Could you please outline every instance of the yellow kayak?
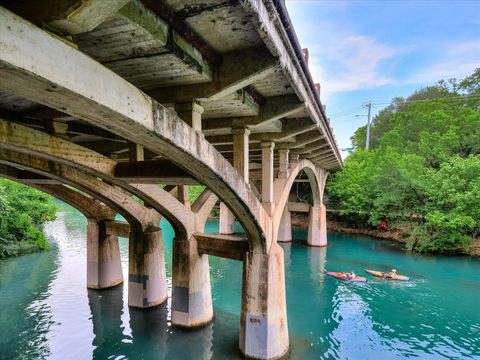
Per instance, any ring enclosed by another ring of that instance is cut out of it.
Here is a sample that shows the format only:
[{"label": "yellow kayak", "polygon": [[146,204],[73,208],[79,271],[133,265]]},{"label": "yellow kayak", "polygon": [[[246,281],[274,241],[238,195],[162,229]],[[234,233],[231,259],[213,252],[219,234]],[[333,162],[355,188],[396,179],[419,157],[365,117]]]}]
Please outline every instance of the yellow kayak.
[{"label": "yellow kayak", "polygon": [[366,272],[375,276],[384,278],[385,279],[393,280],[406,281],[410,280],[410,278],[405,276],[401,275],[388,276],[387,273],[379,271],[365,269]]}]

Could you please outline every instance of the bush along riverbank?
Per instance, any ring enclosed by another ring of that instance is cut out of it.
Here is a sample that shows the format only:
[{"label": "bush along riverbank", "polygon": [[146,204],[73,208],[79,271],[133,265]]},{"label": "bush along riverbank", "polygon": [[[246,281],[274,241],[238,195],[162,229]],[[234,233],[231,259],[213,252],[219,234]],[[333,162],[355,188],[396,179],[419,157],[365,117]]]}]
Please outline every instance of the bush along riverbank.
[{"label": "bush along riverbank", "polygon": [[49,244],[41,228],[44,223],[55,219],[56,212],[56,208],[53,197],[24,185],[5,179],[0,178],[0,258],[15,256],[38,251],[44,251],[49,249]]},{"label": "bush along riverbank", "polygon": [[351,139],[356,149],[345,161],[345,169],[329,177],[327,188],[327,209],[334,210],[336,221],[351,229],[377,229],[381,223],[388,224],[387,231],[398,231],[408,250],[417,252],[470,253],[478,251],[478,238],[480,234],[480,67],[474,74],[460,81],[454,79],[439,82],[434,86],[419,90],[406,99],[396,98],[372,120],[370,150],[365,150],[366,127],[360,127]]}]

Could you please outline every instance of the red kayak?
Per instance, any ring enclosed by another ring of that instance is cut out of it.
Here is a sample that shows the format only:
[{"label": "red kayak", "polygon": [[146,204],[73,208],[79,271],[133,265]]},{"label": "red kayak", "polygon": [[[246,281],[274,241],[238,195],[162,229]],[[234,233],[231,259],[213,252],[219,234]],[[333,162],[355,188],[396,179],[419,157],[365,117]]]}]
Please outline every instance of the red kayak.
[{"label": "red kayak", "polygon": [[327,272],[327,276],[328,275],[347,281],[358,282],[366,282],[367,280],[365,277],[357,276],[353,279],[346,277],[346,273],[342,272]]}]

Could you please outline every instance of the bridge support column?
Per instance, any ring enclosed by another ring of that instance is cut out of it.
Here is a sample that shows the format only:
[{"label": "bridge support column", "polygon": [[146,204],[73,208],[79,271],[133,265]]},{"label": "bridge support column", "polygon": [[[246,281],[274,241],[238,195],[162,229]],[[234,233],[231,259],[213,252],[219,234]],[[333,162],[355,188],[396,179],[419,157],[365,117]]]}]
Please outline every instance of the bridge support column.
[{"label": "bridge support column", "polygon": [[129,306],[141,308],[146,308],[158,305],[167,300],[167,288],[163,240],[161,231],[157,222],[143,230],[131,227],[129,243],[129,275],[128,302]]},{"label": "bridge support column", "polygon": [[234,228],[235,218],[233,214],[223,202],[220,202],[220,206],[219,227],[219,233],[222,234],[233,234],[234,232]]},{"label": "bridge support column", "polygon": [[208,255],[202,255],[198,254],[196,239],[192,236],[190,240],[180,239],[174,239],[173,260],[173,279],[172,302],[172,324],[183,327],[197,327],[205,324],[211,321],[213,317],[213,312],[208,257]]},{"label": "bridge support column", "polygon": [[96,289],[103,289],[115,286],[123,282],[123,278],[118,240],[117,236],[109,233],[107,223],[111,220],[98,221],[89,217],[87,228],[87,288]]},{"label": "bridge support column", "polygon": [[249,252],[245,255],[243,270],[242,303],[239,348],[247,358],[266,359],[276,359],[287,353],[289,346],[286,306],[284,266],[284,257],[283,250],[278,244],[274,243],[269,254]]},{"label": "bridge support column", "polygon": [[174,107],[178,114],[180,118],[184,121],[194,129],[203,134],[202,131],[202,116],[204,109],[202,106],[195,102],[190,102],[186,103],[178,103],[174,105]]},{"label": "bridge support column", "polygon": [[291,217],[291,216],[290,212],[287,207],[288,206],[286,206],[283,212],[280,224],[277,241],[280,242],[288,242],[292,241]]},{"label": "bridge support column", "polygon": [[261,142],[262,152],[262,203],[266,211],[271,215],[273,214],[274,208],[273,190],[274,170],[273,162],[274,158],[273,154],[274,150],[275,144],[274,142]]},{"label": "bridge support column", "polygon": [[319,207],[310,207],[309,219],[308,236],[307,241],[308,245],[313,246],[326,246],[327,244],[326,216],[326,207],[322,203]]}]

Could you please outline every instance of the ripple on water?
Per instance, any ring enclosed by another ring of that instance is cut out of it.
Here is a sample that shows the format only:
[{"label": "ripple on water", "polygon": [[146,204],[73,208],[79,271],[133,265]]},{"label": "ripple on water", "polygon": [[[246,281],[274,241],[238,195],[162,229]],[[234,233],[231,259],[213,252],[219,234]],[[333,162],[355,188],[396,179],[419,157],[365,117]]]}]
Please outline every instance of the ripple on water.
[{"label": "ripple on water", "polygon": [[[459,359],[480,359],[480,312],[476,311],[480,295],[480,263],[463,258],[427,258],[407,255],[377,241],[359,237],[330,234],[328,249],[314,249],[304,246],[304,239],[298,238],[291,244],[284,245],[288,319],[292,359],[403,359],[413,357],[424,359],[454,358]],[[188,331],[171,326],[170,303],[148,310],[130,309],[127,304],[127,284],[103,291],[86,290],[85,286],[86,220],[62,204],[58,220],[46,225],[45,229],[55,246],[53,251],[0,262],[0,346],[2,359],[107,359],[241,359],[238,346],[242,267],[240,262],[210,257],[212,292],[215,316],[214,322],[200,329]],[[388,281],[368,276],[368,283],[348,283],[326,276],[324,272],[335,269],[354,270],[360,275],[365,268],[387,270],[393,266],[413,279],[409,282]],[[166,254],[169,294],[171,294],[171,258],[173,233],[171,227],[162,220]],[[119,239],[124,277],[128,274],[128,239]],[[208,223],[207,231],[215,230],[215,223]]]}]

